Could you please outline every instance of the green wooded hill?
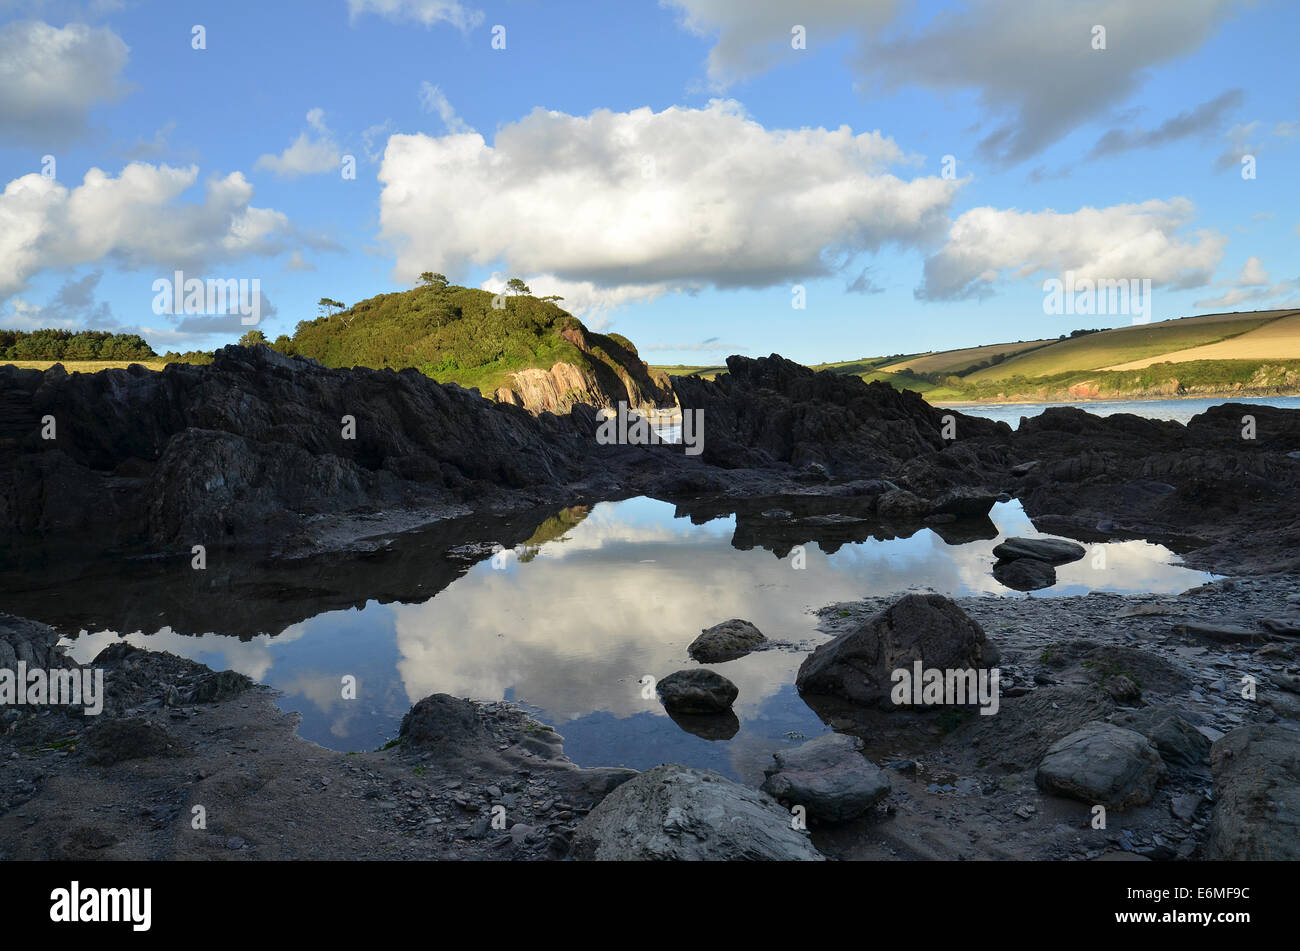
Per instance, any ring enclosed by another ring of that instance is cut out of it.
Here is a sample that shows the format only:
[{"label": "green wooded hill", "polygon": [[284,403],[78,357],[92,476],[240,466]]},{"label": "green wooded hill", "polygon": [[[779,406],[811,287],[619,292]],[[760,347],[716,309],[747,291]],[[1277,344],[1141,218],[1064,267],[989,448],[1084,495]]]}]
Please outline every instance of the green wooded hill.
[{"label": "green wooded hill", "polygon": [[[573,365],[596,380],[605,397],[616,399],[631,388],[651,397],[658,396],[667,379],[650,374],[631,341],[621,335],[595,333],[553,302],[527,294],[505,295],[502,307],[494,307],[492,292],[448,284],[426,284],[412,290],[378,295],[331,315],[300,322],[292,338],[281,338],[274,343],[276,349],[309,357],[331,367],[414,368],[437,380],[477,388],[489,398],[501,387],[517,390],[513,375],[524,369],[548,371],[559,362]],[[594,395],[602,403],[601,394],[573,393],[569,402]]]}]

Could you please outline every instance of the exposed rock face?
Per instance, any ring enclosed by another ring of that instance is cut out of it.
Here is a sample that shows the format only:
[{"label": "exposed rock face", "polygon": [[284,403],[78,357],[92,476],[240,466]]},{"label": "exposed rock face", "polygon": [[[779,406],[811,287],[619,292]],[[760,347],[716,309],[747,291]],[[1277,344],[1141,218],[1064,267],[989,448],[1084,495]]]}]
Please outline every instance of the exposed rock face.
[{"label": "exposed rock face", "polygon": [[1213,744],[1211,755],[1216,801],[1206,848],[1206,858],[1214,860],[1269,860],[1294,861],[1300,858],[1300,731],[1279,724],[1265,725],[1256,724],[1231,731]]},{"label": "exposed rock face", "polygon": [[801,693],[837,696],[862,704],[895,710],[890,694],[894,684],[891,676],[896,669],[912,670],[914,661],[921,661],[923,668],[956,669],[985,669],[996,663],[997,653],[980,626],[948,598],[933,594],[910,594],[867,621],[859,629],[849,631],[818,647],[802,664],[795,681]]},{"label": "exposed rock face", "polygon": [[644,772],[615,789],[590,812],[575,831],[572,855],[580,860],[699,861],[816,861],[824,859],[804,835],[792,828],[791,815],[768,797],[731,781],[714,772],[667,763]]},{"label": "exposed rock face", "polygon": [[891,791],[891,784],[884,772],[864,758],[858,751],[862,744],[856,737],[832,733],[809,741],[793,749],[773,753],[775,765],[765,769],[766,779],[761,789],[783,802],[792,805],[803,805],[811,816],[831,822],[842,822],[858,817]]},{"label": "exposed rock face", "polygon": [[730,680],[707,668],[690,668],[673,673],[657,681],[657,690],[666,709],[677,714],[716,714],[728,711],[739,693],[738,689]]},{"label": "exposed rock face", "polygon": [[1098,722],[1087,725],[1053,744],[1040,764],[1035,777],[1039,787],[1046,791],[1119,810],[1145,804],[1150,801],[1158,784],[1166,772],[1166,768],[1156,751],[1142,734],[1105,723]]},{"label": "exposed rock face", "polygon": [[766,644],[768,639],[751,623],[742,619],[730,619],[703,631],[688,647],[688,652],[692,658],[702,663],[722,662],[740,657]]},{"label": "exposed rock face", "polygon": [[676,402],[670,378],[661,371],[651,371],[627,340],[604,335],[594,335],[601,345],[593,345],[591,336],[579,326],[561,331],[560,335],[593,360],[588,367],[580,367],[568,362],[557,362],[549,369],[531,368],[512,373],[510,386],[498,388],[494,395],[498,401],[520,406],[532,413],[568,413],[575,405],[585,404],[597,407],[616,407],[620,401],[641,412],[673,407]]}]

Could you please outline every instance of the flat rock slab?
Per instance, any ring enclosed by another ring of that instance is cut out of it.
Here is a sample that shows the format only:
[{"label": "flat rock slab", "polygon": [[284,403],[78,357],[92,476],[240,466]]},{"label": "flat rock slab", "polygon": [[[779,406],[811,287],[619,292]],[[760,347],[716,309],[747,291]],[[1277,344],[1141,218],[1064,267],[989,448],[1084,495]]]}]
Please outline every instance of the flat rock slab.
[{"label": "flat rock slab", "polygon": [[792,828],[791,814],[763,793],[744,787],[714,772],[667,763],[644,772],[615,789],[596,806],[576,828],[571,855],[576,859],[607,861],[819,861],[824,859],[804,834]]},{"label": "flat rock slab", "polygon": [[1260,618],[1260,624],[1274,635],[1286,637],[1300,637],[1300,617],[1294,616],[1286,616],[1282,617]]},{"label": "flat rock slab", "polygon": [[705,668],[692,668],[671,673],[657,682],[657,689],[664,707],[673,713],[688,714],[715,714],[729,711],[739,692],[735,684],[718,673]]},{"label": "flat rock slab", "polygon": [[1087,725],[1052,744],[1039,766],[1036,775],[1037,785],[1044,791],[1119,810],[1148,803],[1167,769],[1157,752],[1143,734],[1101,722]]},{"label": "flat rock slab", "polygon": [[1055,569],[1051,563],[1034,558],[1022,557],[1015,560],[998,562],[993,569],[994,578],[1007,587],[1021,591],[1029,591],[1042,589],[1055,585],[1057,580]]},{"label": "flat rock slab", "polygon": [[1186,623],[1173,626],[1174,634],[1190,637],[1205,642],[1221,644],[1263,644],[1271,638],[1265,632],[1239,626],[1213,623]]},{"label": "flat rock slab", "polygon": [[688,646],[688,653],[694,659],[703,663],[720,662],[737,658],[763,646],[767,643],[767,638],[750,621],[734,618],[706,629]]},{"label": "flat rock slab", "polygon": [[993,548],[993,555],[1004,562],[1028,557],[1054,565],[1064,564],[1082,559],[1086,554],[1086,549],[1079,544],[1061,539],[1012,537]]},{"label": "flat rock slab", "polygon": [[1206,846],[1206,858],[1213,860],[1264,860],[1295,861],[1300,859],[1300,731],[1280,724],[1257,724],[1233,730],[1214,743],[1210,755],[1216,799]]},{"label": "flat rock slab", "polygon": [[842,734],[829,734],[809,741],[795,748],[774,752],[775,765],[765,769],[766,779],[761,788],[785,804],[805,806],[809,815],[830,822],[848,821],[861,815],[892,790],[890,780],[882,770],[864,758],[858,751],[862,744],[858,738]]}]

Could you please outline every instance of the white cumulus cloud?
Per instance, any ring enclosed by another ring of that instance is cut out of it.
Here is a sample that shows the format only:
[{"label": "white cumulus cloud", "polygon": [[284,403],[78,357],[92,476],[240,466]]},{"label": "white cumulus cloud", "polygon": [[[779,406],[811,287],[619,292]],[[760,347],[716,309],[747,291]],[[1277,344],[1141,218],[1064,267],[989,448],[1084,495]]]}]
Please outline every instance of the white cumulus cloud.
[{"label": "white cumulus cloud", "polygon": [[946,212],[961,182],[932,177],[901,179],[884,168],[909,161],[893,141],[877,132],[855,134],[849,127],[771,131],[747,116],[737,102],[716,100],[704,108],[641,109],[576,116],[540,109],[499,131],[492,146],[478,133],[391,136],[381,166],[380,237],[395,246],[397,279],[412,280],[425,269],[456,275],[471,266],[492,267],[575,297],[581,284],[604,301],[701,288],[765,287],[834,273],[860,254],[888,245],[915,246],[940,239],[947,224]]},{"label": "white cumulus cloud", "polygon": [[922,286],[916,291],[917,298],[933,300],[957,299],[990,295],[999,280],[1044,275],[1056,277],[1071,269],[1078,278],[1150,279],[1154,286],[1184,288],[1208,285],[1228,239],[1217,231],[1201,230],[1183,235],[1196,210],[1185,197],[1098,208],[1085,207],[1073,212],[1026,212],[982,206],[962,213],[951,226],[947,243],[926,261]]},{"label": "white cumulus cloud", "polygon": [[251,206],[253,188],[239,171],[205,182],[203,200],[189,203],[177,200],[198,181],[198,168],[130,163],[115,177],[95,167],[86,172],[82,184],[72,188],[34,173],[10,181],[0,195],[0,300],[22,289],[38,270],[72,267],[105,260],[126,268],[202,268],[214,262],[282,251],[280,237],[290,229],[284,213]]}]

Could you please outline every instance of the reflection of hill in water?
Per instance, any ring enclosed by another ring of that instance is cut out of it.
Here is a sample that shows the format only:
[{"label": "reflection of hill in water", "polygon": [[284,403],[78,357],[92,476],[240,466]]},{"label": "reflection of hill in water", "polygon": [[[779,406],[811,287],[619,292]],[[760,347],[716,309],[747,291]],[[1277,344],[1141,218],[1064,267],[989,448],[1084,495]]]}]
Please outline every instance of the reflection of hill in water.
[{"label": "reflection of hill in water", "polygon": [[585,519],[590,511],[590,506],[573,506],[564,509],[542,522],[528,539],[523,542],[519,554],[519,561],[524,562],[532,561],[545,543],[562,539],[564,535]]}]

